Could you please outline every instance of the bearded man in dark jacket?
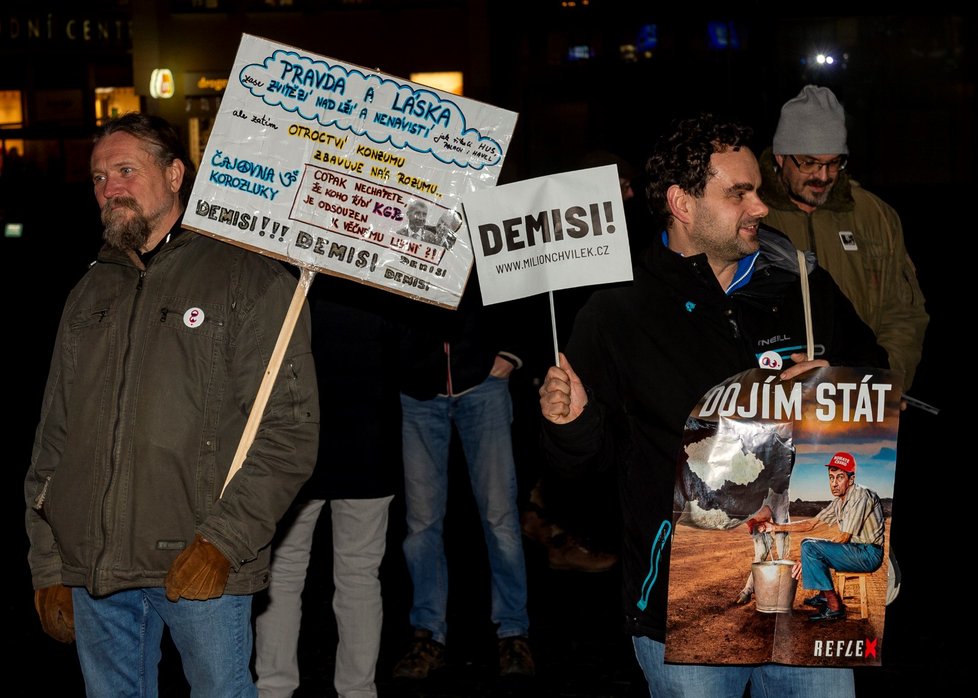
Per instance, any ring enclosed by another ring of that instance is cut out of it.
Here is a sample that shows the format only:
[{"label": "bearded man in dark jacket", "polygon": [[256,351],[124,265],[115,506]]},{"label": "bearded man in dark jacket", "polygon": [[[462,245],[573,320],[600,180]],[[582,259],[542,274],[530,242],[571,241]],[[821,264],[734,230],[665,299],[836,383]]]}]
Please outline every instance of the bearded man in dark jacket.
[{"label": "bearded man in dark jacket", "polygon": [[194,696],[258,696],[250,670],[252,596],[269,584],[269,545],[276,525],[314,468],[319,431],[319,406],[308,309],[303,305],[253,438],[243,439],[280,331],[296,289],[296,281],[280,262],[180,227],[194,179],[194,167],[175,128],[161,118],[131,112],[107,123],[97,135],[90,162],[94,194],[103,216],[105,246],[65,301],[25,484],[29,557],[36,606],[44,631],[61,642],[75,641],[88,696],[155,695],[163,632],[168,629]]}]

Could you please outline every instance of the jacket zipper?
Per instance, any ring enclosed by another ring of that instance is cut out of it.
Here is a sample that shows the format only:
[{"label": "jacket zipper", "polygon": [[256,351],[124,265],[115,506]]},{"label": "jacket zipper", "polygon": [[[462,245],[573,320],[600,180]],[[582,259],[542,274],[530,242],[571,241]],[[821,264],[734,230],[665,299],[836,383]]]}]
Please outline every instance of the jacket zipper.
[{"label": "jacket zipper", "polygon": [[[107,543],[107,522],[113,518],[107,510],[107,504],[113,483],[113,476],[115,472],[115,464],[122,462],[121,450],[125,447],[121,442],[121,431],[125,416],[126,405],[122,402],[126,389],[124,380],[118,387],[117,402],[117,410],[112,439],[113,446],[108,469],[108,477],[102,495],[99,508],[101,529],[101,548],[93,569],[90,585],[93,594],[99,594],[99,586],[96,572],[103,567],[103,561],[109,554]],[[146,271],[140,270],[128,319],[127,341],[122,363],[122,377],[126,375],[132,350],[132,343],[134,319],[138,313],[138,306]]]}]

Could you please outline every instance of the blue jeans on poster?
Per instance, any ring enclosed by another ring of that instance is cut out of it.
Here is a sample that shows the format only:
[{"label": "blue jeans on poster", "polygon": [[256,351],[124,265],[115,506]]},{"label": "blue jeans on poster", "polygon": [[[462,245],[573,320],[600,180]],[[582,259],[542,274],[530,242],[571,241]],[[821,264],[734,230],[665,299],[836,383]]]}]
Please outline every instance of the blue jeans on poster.
[{"label": "blue jeans on poster", "polygon": [[872,572],[879,568],[883,561],[883,547],[878,545],[851,543],[841,544],[822,539],[809,538],[801,540],[802,587],[811,590],[834,590],[830,569],[849,572]]},{"label": "blue jeans on poster", "polygon": [[742,698],[749,684],[751,698],[854,698],[855,694],[853,671],[847,668],[810,667],[773,664],[747,665],[693,665],[664,663],[665,644],[646,637],[632,637],[636,657],[649,686],[650,696],[657,698]]},{"label": "blue jeans on poster", "polygon": [[526,573],[517,503],[517,485],[511,435],[512,403],[508,381],[490,376],[478,386],[458,396],[439,396],[422,402],[402,394],[403,425],[402,429],[407,533],[403,548],[413,587],[413,602],[409,619],[413,628],[430,630],[435,641],[445,643],[448,576],[443,534],[443,525],[447,503],[449,448],[454,422],[462,445],[487,547],[491,577],[491,617],[500,638],[528,634]]},{"label": "blue jeans on poster", "polygon": [[94,598],[83,588],[77,587],[72,590],[77,650],[88,698],[116,698],[121,697],[154,698],[158,696],[158,667],[161,657],[161,643],[164,627],[168,628],[179,655],[193,697],[228,696],[243,698],[258,696],[250,670],[252,647],[251,610],[252,597],[226,595],[207,601],[180,600],[175,603],[167,601],[164,588],[143,588],[120,591],[105,597]]}]

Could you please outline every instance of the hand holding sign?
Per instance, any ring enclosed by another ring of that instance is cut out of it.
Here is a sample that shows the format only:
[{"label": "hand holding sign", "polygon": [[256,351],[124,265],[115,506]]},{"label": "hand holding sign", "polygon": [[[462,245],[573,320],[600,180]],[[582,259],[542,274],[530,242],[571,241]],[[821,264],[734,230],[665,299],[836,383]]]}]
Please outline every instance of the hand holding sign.
[{"label": "hand holding sign", "polygon": [[582,382],[575,372],[564,354],[560,353],[558,359],[558,365],[550,368],[539,391],[541,411],[542,415],[549,421],[556,424],[565,424],[575,420],[581,413],[588,402],[587,395]]}]

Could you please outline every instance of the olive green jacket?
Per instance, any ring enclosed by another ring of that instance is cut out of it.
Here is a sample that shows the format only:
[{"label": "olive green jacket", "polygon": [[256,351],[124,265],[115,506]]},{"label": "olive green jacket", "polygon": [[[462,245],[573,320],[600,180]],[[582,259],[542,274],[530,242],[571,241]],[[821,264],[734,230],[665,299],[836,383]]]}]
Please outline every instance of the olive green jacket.
[{"label": "olive green jacket", "polygon": [[904,373],[903,390],[908,390],[921,357],[925,331],[929,321],[915,268],[906,250],[901,222],[895,210],[841,171],[827,201],[810,213],[803,212],[789,198],[779,176],[775,173],[773,156],[769,147],[760,157],[763,185],[759,194],[770,210],[763,223],[786,234],[799,249],[815,252],[820,265],[828,271],[852,303],[862,319],[874,332],[880,345],[887,351],[891,368]]},{"label": "olive green jacket", "polygon": [[25,486],[30,565],[35,589],[60,584],[85,587],[96,597],[129,588],[162,586],[172,562],[198,531],[232,562],[225,593],[250,594],[268,585],[269,543],[279,520],[315,466],[319,426],[318,392],[311,352],[309,312],[304,308],[294,331],[248,455],[221,497],[222,489],[298,282],[281,263],[227,243],[176,228],[145,267],[137,256],[106,248],[70,293],[61,317]]}]

